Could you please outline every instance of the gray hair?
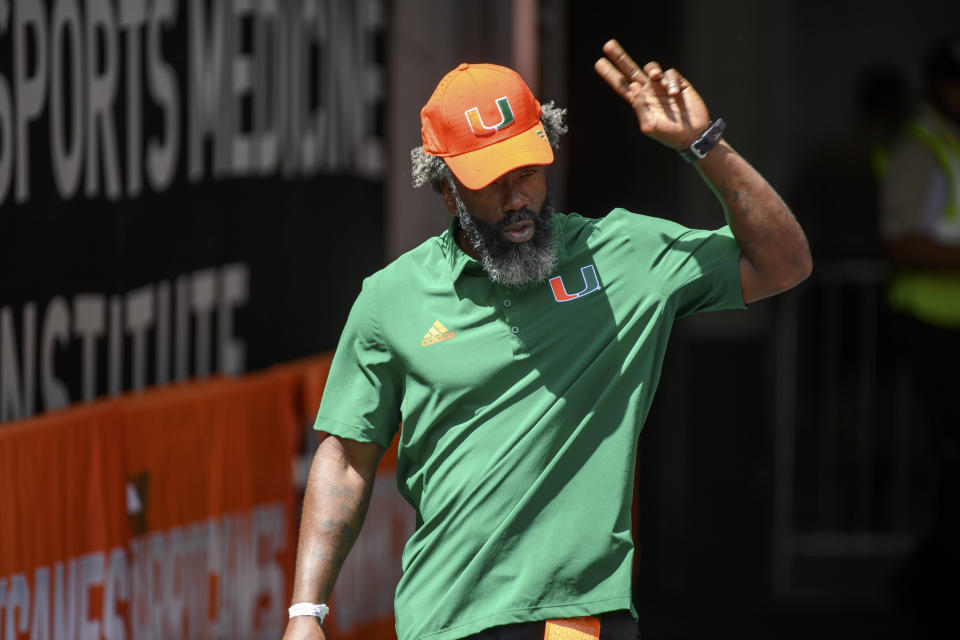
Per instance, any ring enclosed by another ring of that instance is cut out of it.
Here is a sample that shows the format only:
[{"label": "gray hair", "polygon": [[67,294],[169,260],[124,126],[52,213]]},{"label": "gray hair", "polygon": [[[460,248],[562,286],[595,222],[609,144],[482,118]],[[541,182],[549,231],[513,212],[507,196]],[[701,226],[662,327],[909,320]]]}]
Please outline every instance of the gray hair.
[{"label": "gray hair", "polygon": [[[412,183],[414,187],[427,185],[440,194],[442,182],[452,182],[452,173],[442,157],[432,155],[424,151],[422,145],[411,149],[411,163]],[[541,105],[541,120],[550,145],[556,149],[559,143],[560,136],[568,132],[568,128],[565,122],[566,108],[556,107],[553,101]]]}]

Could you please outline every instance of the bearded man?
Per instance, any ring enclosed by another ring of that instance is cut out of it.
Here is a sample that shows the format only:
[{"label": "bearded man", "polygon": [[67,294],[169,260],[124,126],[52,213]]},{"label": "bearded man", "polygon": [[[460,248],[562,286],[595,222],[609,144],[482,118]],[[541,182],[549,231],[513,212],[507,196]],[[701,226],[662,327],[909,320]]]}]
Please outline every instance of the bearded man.
[{"label": "bearded man", "polygon": [[328,434],[314,456],[303,509],[293,598],[286,638],[324,638],[321,622],[339,569],[362,524],[378,461],[400,426],[397,474],[399,490],[415,509],[417,525],[403,552],[403,571],[394,602],[399,640],[590,638],[634,640],[638,628],[631,594],[633,546],[631,515],[637,443],[659,376],[673,319],[699,311],[739,307],[795,286],[811,272],[809,248],[798,223],[770,185],[722,139],[723,120],[711,121],[704,102],[686,79],[652,61],[641,68],[611,39],[595,69],[635,111],[643,134],[680,152],[718,193],[729,223],[717,231],[690,230],[676,223],[616,209],[600,219],[554,213],[548,199],[545,172],[563,128],[563,109],[539,103],[516,72],[496,65],[463,63],[445,76],[421,113],[423,147],[412,152],[414,183],[438,189],[452,218],[450,228],[368,278],[350,314],[335,355],[315,426]]}]

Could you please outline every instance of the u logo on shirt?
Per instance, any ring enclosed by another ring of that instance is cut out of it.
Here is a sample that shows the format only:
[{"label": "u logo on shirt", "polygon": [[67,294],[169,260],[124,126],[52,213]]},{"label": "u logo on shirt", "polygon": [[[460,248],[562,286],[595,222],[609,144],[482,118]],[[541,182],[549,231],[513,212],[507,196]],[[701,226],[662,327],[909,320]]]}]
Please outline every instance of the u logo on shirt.
[{"label": "u logo on shirt", "polygon": [[565,302],[586,296],[601,289],[593,264],[581,267],[581,272],[584,282],[584,287],[581,291],[572,294],[568,293],[561,276],[557,276],[549,280],[555,300],[558,302]]}]

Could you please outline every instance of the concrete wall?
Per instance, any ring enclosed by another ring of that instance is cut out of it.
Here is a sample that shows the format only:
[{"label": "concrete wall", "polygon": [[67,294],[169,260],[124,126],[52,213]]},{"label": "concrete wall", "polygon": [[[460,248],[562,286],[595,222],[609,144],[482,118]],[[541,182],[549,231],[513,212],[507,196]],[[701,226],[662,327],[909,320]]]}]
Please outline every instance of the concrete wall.
[{"label": "concrete wall", "polygon": [[396,0],[392,4],[389,55],[391,74],[389,110],[387,117],[390,144],[389,155],[390,168],[387,182],[389,221],[386,231],[387,259],[391,259],[412,248],[427,238],[442,232],[450,220],[438,195],[426,187],[414,190],[411,186],[409,151],[421,144],[419,112],[430,96],[439,80],[460,62],[489,62],[511,65],[511,3],[507,0],[495,0],[482,3],[452,2],[432,2],[428,0]]}]

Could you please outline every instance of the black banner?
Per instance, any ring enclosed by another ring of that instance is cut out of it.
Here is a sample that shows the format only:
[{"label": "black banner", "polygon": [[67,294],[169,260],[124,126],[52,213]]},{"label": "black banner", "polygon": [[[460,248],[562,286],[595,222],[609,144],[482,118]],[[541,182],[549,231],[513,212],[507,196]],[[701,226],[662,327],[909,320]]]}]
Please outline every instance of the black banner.
[{"label": "black banner", "polygon": [[0,423],[107,394],[221,372],[235,374],[333,347],[362,277],[382,264],[384,191],[385,10],[383,0],[48,0],[0,0]]}]

